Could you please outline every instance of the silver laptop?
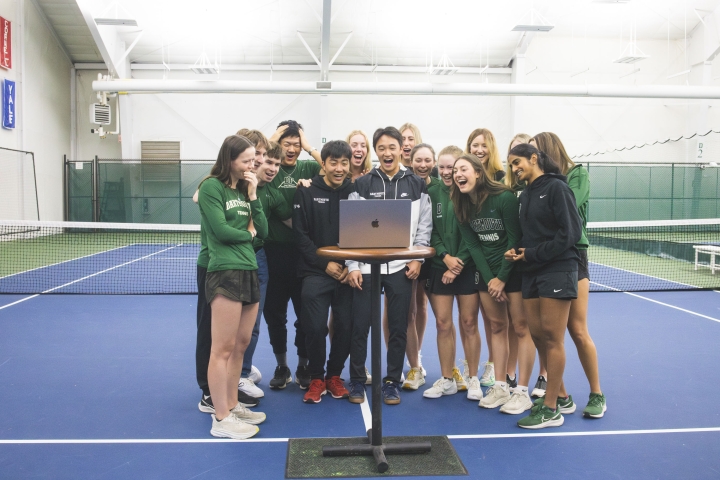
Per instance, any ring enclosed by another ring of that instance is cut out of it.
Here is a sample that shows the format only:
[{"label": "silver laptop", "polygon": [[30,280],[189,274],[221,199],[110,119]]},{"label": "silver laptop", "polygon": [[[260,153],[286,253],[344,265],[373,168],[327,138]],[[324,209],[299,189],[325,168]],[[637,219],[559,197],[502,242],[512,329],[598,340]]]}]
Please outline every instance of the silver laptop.
[{"label": "silver laptop", "polygon": [[412,200],[340,200],[340,223],[339,248],[406,248],[411,246]]}]

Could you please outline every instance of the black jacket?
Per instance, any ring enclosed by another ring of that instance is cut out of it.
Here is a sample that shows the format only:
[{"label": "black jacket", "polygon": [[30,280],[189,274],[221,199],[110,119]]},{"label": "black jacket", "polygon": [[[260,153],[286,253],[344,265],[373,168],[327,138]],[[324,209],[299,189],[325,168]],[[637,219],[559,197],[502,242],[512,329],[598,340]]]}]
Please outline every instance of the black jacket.
[{"label": "black jacket", "polygon": [[298,187],[294,197],[293,214],[293,229],[297,245],[301,253],[297,266],[298,277],[304,277],[310,275],[327,275],[325,270],[330,260],[318,256],[316,252],[317,248],[327,246],[337,246],[339,239],[339,200],[348,198],[353,189],[353,183],[347,179],[339,188],[334,190],[326,184],[322,176],[315,176],[312,180],[312,185],[308,188]]},{"label": "black jacket", "polygon": [[567,178],[562,175],[548,173],[541,176],[523,190],[519,198],[520,208],[519,212],[522,237],[519,247],[524,247],[526,263],[524,271],[571,271],[577,268],[579,254],[575,245],[582,235],[582,221],[579,215],[574,196],[567,184]]}]

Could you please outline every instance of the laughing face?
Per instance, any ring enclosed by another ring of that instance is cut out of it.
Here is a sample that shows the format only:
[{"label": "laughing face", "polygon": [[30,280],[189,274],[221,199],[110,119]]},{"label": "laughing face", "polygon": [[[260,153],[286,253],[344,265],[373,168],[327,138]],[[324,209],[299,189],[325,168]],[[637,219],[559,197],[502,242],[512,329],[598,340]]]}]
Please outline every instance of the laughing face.
[{"label": "laughing face", "polygon": [[364,163],[368,153],[368,146],[364,135],[356,134],[350,138],[349,144],[352,152],[352,156],[350,160],[352,167],[362,169],[364,168]]},{"label": "laughing face", "polygon": [[402,150],[402,160],[403,164],[407,167],[411,166],[411,159],[410,157],[412,149],[416,144],[416,140],[413,132],[411,129],[407,129],[400,133],[403,139]]},{"label": "laughing face", "polygon": [[387,135],[383,135],[378,140],[375,147],[376,154],[377,154],[381,170],[390,177],[394,176],[399,171],[400,167],[399,165],[401,157],[401,147],[396,139]]},{"label": "laughing face", "polygon": [[258,179],[258,184],[261,186],[266,183],[270,183],[274,179],[278,172],[281,163],[280,159],[272,158],[266,155],[264,160],[256,170],[256,174]]},{"label": "laughing face", "polygon": [[453,170],[453,178],[456,185],[460,192],[464,194],[470,193],[475,187],[480,175],[473,167],[473,165],[468,161],[464,159],[460,159],[455,162]]},{"label": "laughing face", "polygon": [[477,156],[481,161],[484,166],[486,166],[489,158],[489,149],[485,140],[484,135],[481,134],[473,139],[470,145],[470,153]]},{"label": "laughing face", "polygon": [[456,159],[450,154],[441,155],[438,159],[438,171],[439,175],[445,186],[451,186],[453,179],[453,167]]},{"label": "laughing face", "polygon": [[537,161],[537,157],[533,153],[530,159],[512,155],[509,156],[508,161],[513,173],[518,181],[522,181],[531,182],[536,177],[537,171],[536,173],[537,168],[535,164]]},{"label": "laughing face", "polygon": [[338,159],[333,157],[328,157],[323,163],[323,168],[326,174],[324,178],[327,185],[334,189],[340,187],[346,179],[349,172],[350,164],[350,160],[346,157],[342,157]]},{"label": "laughing face", "polygon": [[284,137],[281,142],[282,152],[284,157],[282,163],[284,165],[292,166],[295,165],[299,155],[301,151],[301,142],[300,137]]},{"label": "laughing face", "polygon": [[433,152],[429,148],[423,147],[416,152],[412,159],[412,168],[415,174],[421,178],[427,180],[435,164]]}]

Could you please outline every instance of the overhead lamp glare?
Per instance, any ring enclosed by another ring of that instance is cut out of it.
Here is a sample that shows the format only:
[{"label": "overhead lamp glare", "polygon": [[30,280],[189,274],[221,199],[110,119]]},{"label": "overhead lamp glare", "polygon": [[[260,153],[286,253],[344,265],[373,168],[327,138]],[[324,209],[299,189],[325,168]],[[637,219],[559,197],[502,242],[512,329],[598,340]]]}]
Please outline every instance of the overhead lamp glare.
[{"label": "overhead lamp glare", "polygon": [[[525,32],[550,32],[554,27],[546,18],[534,9],[530,9],[521,19],[521,21],[510,31]],[[525,21],[529,15],[529,22]]]}]

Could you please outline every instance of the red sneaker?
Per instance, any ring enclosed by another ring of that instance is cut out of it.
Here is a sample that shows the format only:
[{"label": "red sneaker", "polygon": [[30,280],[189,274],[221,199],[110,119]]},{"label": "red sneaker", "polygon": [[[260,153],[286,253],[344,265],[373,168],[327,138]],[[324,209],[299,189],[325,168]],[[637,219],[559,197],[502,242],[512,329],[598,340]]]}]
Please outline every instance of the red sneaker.
[{"label": "red sneaker", "polygon": [[310,384],[308,390],[305,394],[303,400],[306,403],[320,403],[322,395],[325,395],[326,391],[326,384],[323,380],[317,379],[313,379]]},{"label": "red sneaker", "polygon": [[326,379],[326,383],[327,391],[331,394],[333,398],[340,399],[349,398],[349,393],[344,384],[342,380],[339,376],[333,376]]}]

